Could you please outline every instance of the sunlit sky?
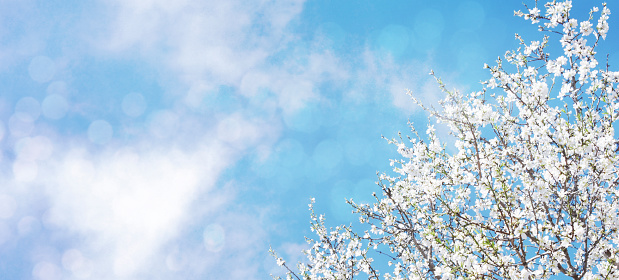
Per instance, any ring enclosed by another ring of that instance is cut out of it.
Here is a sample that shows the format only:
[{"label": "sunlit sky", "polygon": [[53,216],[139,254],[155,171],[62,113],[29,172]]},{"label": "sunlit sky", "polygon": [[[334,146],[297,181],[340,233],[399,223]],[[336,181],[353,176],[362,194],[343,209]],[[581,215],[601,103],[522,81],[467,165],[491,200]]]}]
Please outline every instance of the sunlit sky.
[{"label": "sunlit sky", "polygon": [[[385,139],[407,134],[409,120],[425,131],[427,115],[410,101],[406,88],[424,103],[435,106],[442,95],[429,73],[432,68],[451,88],[468,91],[481,89],[479,81],[489,78],[482,63],[492,63],[507,50],[518,48],[513,34],[518,32],[527,40],[541,40],[536,27],[512,14],[523,7],[521,1],[460,0],[414,1],[278,1],[120,0],[98,1],[0,0],[0,265],[0,279],[270,279],[269,274],[282,272],[267,252],[270,245],[292,264],[303,258],[304,236],[310,236],[308,198],[316,197],[316,212],[326,214],[329,225],[348,224],[356,219],[344,198],[371,203],[371,192],[379,192],[376,173],[390,171],[389,160],[398,156]],[[615,17],[611,15],[609,36],[599,52],[607,51],[619,42]],[[590,6],[575,2],[575,15],[587,16]],[[619,64],[616,54],[610,55],[611,66]],[[611,1],[610,11],[619,11]]]}]

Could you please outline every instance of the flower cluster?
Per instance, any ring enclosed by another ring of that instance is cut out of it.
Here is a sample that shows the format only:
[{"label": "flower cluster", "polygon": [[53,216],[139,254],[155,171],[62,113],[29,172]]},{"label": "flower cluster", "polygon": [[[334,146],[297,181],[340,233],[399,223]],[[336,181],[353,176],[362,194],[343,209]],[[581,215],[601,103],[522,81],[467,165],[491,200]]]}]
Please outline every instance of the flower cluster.
[{"label": "flower cluster", "polygon": [[[464,95],[457,91],[451,91],[438,79],[439,86],[447,95],[438,110],[422,106],[440,123],[447,125],[456,140],[452,148],[441,142],[432,125],[423,138],[413,129],[415,136],[408,141],[392,139],[403,159],[393,161],[396,177],[381,174],[379,184],[383,193],[374,204],[351,204],[360,217],[371,229],[358,236],[350,227],[341,226],[328,231],[321,216],[317,218],[312,210],[312,229],[319,236],[318,240],[309,239],[308,264],[299,264],[299,275],[289,269],[288,279],[351,279],[362,272],[370,279],[549,279],[559,274],[576,279],[619,279],[619,142],[615,136],[614,127],[619,119],[619,72],[610,71],[608,65],[600,70],[595,50],[599,42],[607,37],[609,10],[606,6],[592,9],[588,20],[579,22],[570,16],[571,0],[544,4],[545,14],[537,6],[515,14],[540,25],[540,30],[558,34],[563,54],[553,57],[547,51],[551,36],[527,44],[519,35],[521,48],[506,53],[504,60],[499,58],[495,66],[484,65],[492,74],[482,91]],[[384,256],[393,270],[379,274],[370,252]],[[597,24],[590,23],[599,12]]]}]

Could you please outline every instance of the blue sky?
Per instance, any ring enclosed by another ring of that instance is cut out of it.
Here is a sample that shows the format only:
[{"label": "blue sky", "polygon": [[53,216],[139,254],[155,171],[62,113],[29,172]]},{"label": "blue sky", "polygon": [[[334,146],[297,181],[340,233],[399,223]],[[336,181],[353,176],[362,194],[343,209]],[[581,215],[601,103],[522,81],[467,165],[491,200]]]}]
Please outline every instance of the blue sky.
[{"label": "blue sky", "polygon": [[[281,272],[267,252],[270,245],[291,263],[300,260],[309,230],[307,204],[311,196],[317,198],[316,211],[327,215],[328,222],[334,225],[356,220],[343,198],[369,202],[375,187],[376,172],[389,172],[389,159],[398,158],[393,147],[380,137],[395,138],[400,130],[406,135],[410,119],[423,131],[427,116],[408,99],[406,88],[426,104],[435,104],[442,96],[429,72],[432,68],[450,87],[465,91],[480,90],[479,82],[489,76],[481,67],[517,46],[513,36],[517,31],[527,40],[541,40],[536,27],[512,14],[523,7],[520,1],[306,1],[300,0],[244,1],[148,0],[70,1],[0,0],[0,239],[0,279],[269,279],[269,274]],[[616,20],[611,14],[611,30],[600,54],[617,45]],[[574,14],[586,15],[591,7],[574,2]],[[618,63],[616,54],[610,55],[611,66]]]}]

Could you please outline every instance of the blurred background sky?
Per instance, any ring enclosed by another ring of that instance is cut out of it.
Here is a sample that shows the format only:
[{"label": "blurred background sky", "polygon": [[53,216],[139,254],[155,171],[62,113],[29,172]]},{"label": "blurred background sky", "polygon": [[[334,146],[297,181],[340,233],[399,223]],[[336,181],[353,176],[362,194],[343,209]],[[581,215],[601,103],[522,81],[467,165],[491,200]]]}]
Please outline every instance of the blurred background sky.
[{"label": "blurred background sky", "polygon": [[[310,236],[308,198],[316,197],[316,212],[326,214],[329,225],[346,224],[356,220],[344,198],[371,203],[371,192],[378,191],[376,172],[390,172],[389,159],[398,158],[394,147],[381,138],[407,134],[409,119],[423,132],[428,116],[410,101],[406,88],[426,104],[433,105],[443,96],[429,72],[432,68],[450,87],[465,91],[481,90],[480,81],[490,77],[482,66],[518,46],[513,35],[518,31],[527,41],[541,39],[536,26],[512,15],[514,10],[524,9],[520,1],[463,0],[395,1],[262,0],[258,1],[137,0],[78,1],[0,0],[0,277],[4,279],[270,279],[269,274],[282,272],[268,253],[269,244],[291,264],[303,258],[304,236]],[[598,52],[607,53],[618,45],[617,20],[611,14],[609,37]],[[586,18],[592,3],[574,3],[574,15]],[[619,64],[616,54],[610,55],[611,68]],[[608,8],[617,11],[612,1]]]}]

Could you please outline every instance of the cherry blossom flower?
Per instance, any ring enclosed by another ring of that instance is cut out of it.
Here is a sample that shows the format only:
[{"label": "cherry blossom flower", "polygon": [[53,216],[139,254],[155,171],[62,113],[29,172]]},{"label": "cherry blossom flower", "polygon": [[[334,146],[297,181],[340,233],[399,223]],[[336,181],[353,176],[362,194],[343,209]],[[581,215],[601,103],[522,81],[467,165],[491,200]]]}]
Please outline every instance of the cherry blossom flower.
[{"label": "cherry blossom flower", "polygon": [[[371,279],[552,279],[558,275],[576,279],[619,279],[619,141],[615,136],[614,125],[619,119],[619,71],[611,71],[608,65],[600,67],[594,50],[608,34],[609,10],[604,2],[595,30],[590,22],[600,10],[594,7],[588,20],[579,21],[570,17],[571,1],[552,1],[544,5],[545,14],[537,6],[514,14],[539,25],[539,29],[550,34],[528,44],[519,35],[515,37],[525,48],[506,52],[503,59],[499,58],[495,66],[483,65],[493,77],[484,83],[483,90],[466,94],[450,89],[437,77],[438,85],[446,95],[439,109],[430,108],[415,100],[436,122],[427,126],[423,136],[412,126],[413,138],[391,140],[402,158],[391,161],[396,176],[379,175],[380,194],[375,194],[376,202],[371,204],[349,203],[369,230],[357,232],[350,226],[326,227],[324,216],[313,213],[314,199],[310,204],[310,226],[318,239],[308,238],[307,264],[299,263],[297,273],[273,252],[278,264],[288,269],[287,279],[352,279],[356,276]],[[434,128],[445,124],[455,139],[452,144],[441,140]],[[554,38],[564,52],[557,55],[546,52]],[[377,262],[388,264],[390,271],[382,272],[377,269]],[[594,33],[595,41],[584,38]]]}]

